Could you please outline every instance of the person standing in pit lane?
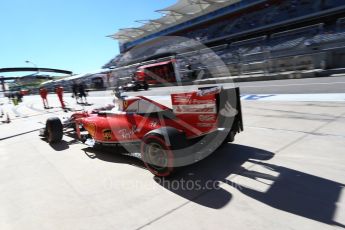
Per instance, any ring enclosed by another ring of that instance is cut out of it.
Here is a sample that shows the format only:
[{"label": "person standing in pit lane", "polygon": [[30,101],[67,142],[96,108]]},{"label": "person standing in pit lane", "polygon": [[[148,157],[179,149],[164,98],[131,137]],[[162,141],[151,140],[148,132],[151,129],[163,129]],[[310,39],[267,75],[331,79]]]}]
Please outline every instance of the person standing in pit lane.
[{"label": "person standing in pit lane", "polygon": [[16,94],[16,96],[19,104],[20,103],[23,101],[23,93],[21,91],[17,91]]},{"label": "person standing in pit lane", "polygon": [[40,87],[39,89],[39,93],[42,99],[43,103],[44,109],[48,109],[49,107],[47,98],[48,92],[48,90],[44,87]]},{"label": "person standing in pit lane", "polygon": [[78,94],[78,84],[74,81],[73,80],[72,89],[72,90],[73,95],[71,96],[75,98],[77,103],[78,103],[78,97],[79,99]]},{"label": "person standing in pit lane", "polygon": [[55,89],[55,91],[57,95],[61,105],[62,109],[65,109],[65,104],[63,100],[63,94],[64,88],[61,86],[57,86]]},{"label": "person standing in pit lane", "polygon": [[[79,97],[81,100],[82,105],[83,103],[87,104],[87,97],[84,84],[83,83],[82,81],[78,86],[79,96]],[[84,98],[85,100],[82,99]]]}]

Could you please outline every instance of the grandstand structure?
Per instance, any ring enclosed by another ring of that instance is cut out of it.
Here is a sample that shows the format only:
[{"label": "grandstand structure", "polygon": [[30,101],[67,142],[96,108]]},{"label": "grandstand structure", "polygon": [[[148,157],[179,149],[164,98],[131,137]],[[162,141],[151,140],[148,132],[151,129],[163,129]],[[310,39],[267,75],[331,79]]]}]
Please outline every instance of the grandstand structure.
[{"label": "grandstand structure", "polygon": [[[119,41],[120,53],[103,67],[117,69],[119,73],[130,74],[141,63],[171,56],[177,59],[180,66],[189,66],[193,69],[203,69],[203,61],[210,55],[202,49],[207,46],[222,59],[229,69],[232,75],[252,74],[262,72],[276,72],[280,71],[337,68],[345,68],[345,0],[178,0],[174,5],[158,10],[164,16],[154,20],[138,20],[144,25],[134,28],[124,28],[109,36]],[[196,44],[201,44],[205,45],[198,48]],[[187,39],[175,39],[182,36]],[[193,43],[191,40],[198,41]]]}]

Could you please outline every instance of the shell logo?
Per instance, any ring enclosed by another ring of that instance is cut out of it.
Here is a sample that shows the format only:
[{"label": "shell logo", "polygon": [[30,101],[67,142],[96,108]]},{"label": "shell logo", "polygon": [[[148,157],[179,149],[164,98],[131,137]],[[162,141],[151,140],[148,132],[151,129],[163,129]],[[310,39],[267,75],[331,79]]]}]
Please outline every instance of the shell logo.
[{"label": "shell logo", "polygon": [[128,106],[128,102],[129,101],[125,100],[123,102],[123,107],[125,110]]},{"label": "shell logo", "polygon": [[91,136],[95,136],[96,132],[96,125],[93,123],[88,123],[84,125],[84,128],[88,131]]}]

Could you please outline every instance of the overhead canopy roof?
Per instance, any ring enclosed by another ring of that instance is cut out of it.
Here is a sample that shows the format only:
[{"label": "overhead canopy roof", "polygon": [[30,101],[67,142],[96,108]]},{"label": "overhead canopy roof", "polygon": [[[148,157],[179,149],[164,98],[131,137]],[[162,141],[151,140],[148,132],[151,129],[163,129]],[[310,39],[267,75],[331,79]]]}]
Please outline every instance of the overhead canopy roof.
[{"label": "overhead canopy roof", "polygon": [[203,0],[196,0],[192,1],[184,0],[180,0],[175,4],[169,7],[159,10],[157,11],[160,12],[164,12],[175,13],[183,15],[193,15],[198,13],[206,9],[212,3],[201,1]]},{"label": "overhead canopy roof", "polygon": [[135,40],[170,27],[181,23],[191,19],[211,12],[221,8],[242,1],[240,0],[178,0],[174,5],[155,11],[163,14],[163,17],[153,20],[142,20],[136,21],[144,25],[137,28],[129,28],[121,29],[116,33],[109,36],[122,42],[127,42]]},{"label": "overhead canopy roof", "polygon": [[159,66],[164,65],[166,65],[172,62],[172,60],[170,60],[166,61],[157,63],[149,64],[148,65],[140,66],[139,69],[143,69],[151,67]]},{"label": "overhead canopy roof", "polygon": [[5,72],[32,72],[49,72],[65,74],[72,74],[72,72],[67,70],[54,69],[48,68],[26,67],[15,67],[13,68],[0,68],[0,73]]}]

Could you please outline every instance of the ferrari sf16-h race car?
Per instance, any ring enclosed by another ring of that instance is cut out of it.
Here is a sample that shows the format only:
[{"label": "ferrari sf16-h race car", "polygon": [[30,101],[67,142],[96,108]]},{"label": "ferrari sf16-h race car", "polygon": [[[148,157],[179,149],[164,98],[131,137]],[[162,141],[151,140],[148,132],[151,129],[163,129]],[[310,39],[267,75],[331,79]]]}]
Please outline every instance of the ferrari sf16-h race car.
[{"label": "ferrari sf16-h race car", "polygon": [[224,89],[219,87],[207,87],[191,92],[174,94],[157,98],[140,96],[125,98],[121,97],[117,106],[97,109],[90,111],[75,112],[72,116],[63,122],[58,118],[49,118],[46,122],[46,126],[40,131],[40,135],[45,137],[49,143],[56,143],[61,141],[64,133],[71,132],[82,142],[95,148],[106,146],[122,146],[130,152],[139,153],[146,167],[156,176],[168,176],[179,167],[192,164],[204,158],[213,152],[222,144],[234,141],[235,135],[243,130],[243,126],[239,88]]},{"label": "ferrari sf16-h race car", "polygon": [[137,91],[141,89],[146,90],[150,89],[149,88],[149,85],[144,81],[133,81],[129,82],[122,86],[118,87],[117,91],[118,90],[129,91]]}]

